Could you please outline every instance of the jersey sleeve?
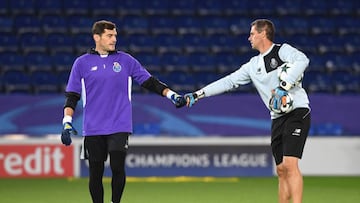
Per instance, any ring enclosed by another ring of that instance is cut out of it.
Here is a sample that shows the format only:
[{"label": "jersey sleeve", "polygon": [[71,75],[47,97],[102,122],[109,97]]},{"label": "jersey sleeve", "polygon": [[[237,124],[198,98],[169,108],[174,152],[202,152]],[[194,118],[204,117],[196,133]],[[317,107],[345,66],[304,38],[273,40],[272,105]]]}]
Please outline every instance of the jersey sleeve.
[{"label": "jersey sleeve", "polygon": [[309,60],[305,54],[297,49],[293,47],[288,44],[283,44],[280,49],[279,52],[279,58],[285,62],[292,64],[293,68],[288,69],[287,76],[288,77],[284,79],[285,81],[291,83],[289,84],[294,84],[298,78],[302,75],[308,66],[309,64]]},{"label": "jersey sleeve", "polygon": [[131,77],[140,85],[141,85],[147,80],[151,77],[151,74],[142,66],[138,60],[133,57],[129,55],[128,55],[130,58],[132,65],[131,64],[132,69],[131,70]]},{"label": "jersey sleeve", "polygon": [[76,59],[72,67],[68,81],[65,92],[74,92],[80,94],[81,94],[82,86],[82,81],[81,83],[82,77],[80,68],[81,66],[81,61],[78,57],[78,59]]}]

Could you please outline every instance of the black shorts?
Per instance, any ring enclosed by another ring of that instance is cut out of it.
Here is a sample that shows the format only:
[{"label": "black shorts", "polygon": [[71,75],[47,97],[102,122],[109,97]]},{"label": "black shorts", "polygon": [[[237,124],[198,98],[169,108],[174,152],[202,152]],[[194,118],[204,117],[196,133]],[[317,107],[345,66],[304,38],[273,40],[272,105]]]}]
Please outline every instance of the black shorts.
[{"label": "black shorts", "polygon": [[311,120],[310,109],[306,108],[297,108],[291,112],[279,118],[272,120],[271,133],[271,142],[272,152],[277,166],[283,161],[283,156],[292,156],[297,157],[301,159],[302,157],[304,147],[309,130]]},{"label": "black shorts", "polygon": [[129,133],[114,133],[116,134],[105,135],[89,136],[85,136],[81,151],[81,159],[87,159],[93,161],[106,161],[109,152],[116,151],[122,151],[126,153],[128,148],[128,139]]}]

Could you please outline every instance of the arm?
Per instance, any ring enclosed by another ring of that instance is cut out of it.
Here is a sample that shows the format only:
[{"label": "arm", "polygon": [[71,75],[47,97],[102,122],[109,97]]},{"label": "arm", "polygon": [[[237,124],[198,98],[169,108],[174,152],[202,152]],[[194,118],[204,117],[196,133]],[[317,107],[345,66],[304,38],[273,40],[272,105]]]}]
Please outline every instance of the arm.
[{"label": "arm", "polygon": [[222,93],[227,92],[233,89],[237,88],[241,85],[247,84],[251,82],[251,81],[250,77],[248,73],[248,69],[251,67],[250,62],[249,62],[245,64],[240,68],[234,72],[222,78],[207,85],[203,88],[195,92],[184,95],[187,102],[187,106],[190,107],[196,102],[200,99],[206,97],[222,94]]},{"label": "arm", "polygon": [[280,85],[283,89],[288,90],[292,88],[297,81],[301,78],[309,63],[309,60],[304,53],[291,46],[287,44],[285,44],[280,48],[279,53],[279,55],[281,59],[286,62],[279,68],[283,69],[287,69],[281,73],[287,73],[285,74],[279,74],[280,84]]},{"label": "arm", "polygon": [[65,94],[66,98],[64,108],[64,116],[62,121],[63,127],[61,138],[62,143],[67,146],[71,144],[72,140],[71,139],[71,135],[77,135],[77,132],[75,128],[73,127],[72,122],[72,117],[74,113],[77,103],[80,99],[80,95],[78,93],[72,92],[66,92]]},{"label": "arm", "polygon": [[186,102],[183,96],[180,95],[173,91],[164,83],[155,78],[156,77],[151,76],[151,77],[142,83],[141,86],[145,88],[162,96],[165,96],[173,102],[177,108],[183,107],[186,103]]}]

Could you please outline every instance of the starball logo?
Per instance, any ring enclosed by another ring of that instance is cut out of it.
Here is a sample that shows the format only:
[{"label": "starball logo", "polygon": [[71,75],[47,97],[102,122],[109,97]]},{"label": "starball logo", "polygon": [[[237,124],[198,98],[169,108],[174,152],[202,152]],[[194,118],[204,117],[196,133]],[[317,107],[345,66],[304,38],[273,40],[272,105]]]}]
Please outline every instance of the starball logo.
[{"label": "starball logo", "polygon": [[65,147],[61,145],[0,145],[0,177],[68,177],[74,175],[74,170],[73,147]]}]

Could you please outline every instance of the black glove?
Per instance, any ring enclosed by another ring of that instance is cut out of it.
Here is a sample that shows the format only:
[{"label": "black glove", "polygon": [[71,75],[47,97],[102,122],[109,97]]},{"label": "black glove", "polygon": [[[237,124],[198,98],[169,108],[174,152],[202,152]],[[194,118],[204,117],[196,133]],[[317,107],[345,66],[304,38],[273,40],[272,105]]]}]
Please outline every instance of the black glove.
[{"label": "black glove", "polygon": [[65,122],[63,125],[63,131],[62,129],[61,139],[62,143],[66,146],[69,146],[72,142],[71,135],[76,135],[78,134],[74,127],[73,128],[72,123],[68,122]]},{"label": "black glove", "polygon": [[184,96],[183,95],[179,95],[175,93],[176,94],[171,95],[171,101],[175,104],[176,108],[180,108],[186,105],[186,100]]}]

